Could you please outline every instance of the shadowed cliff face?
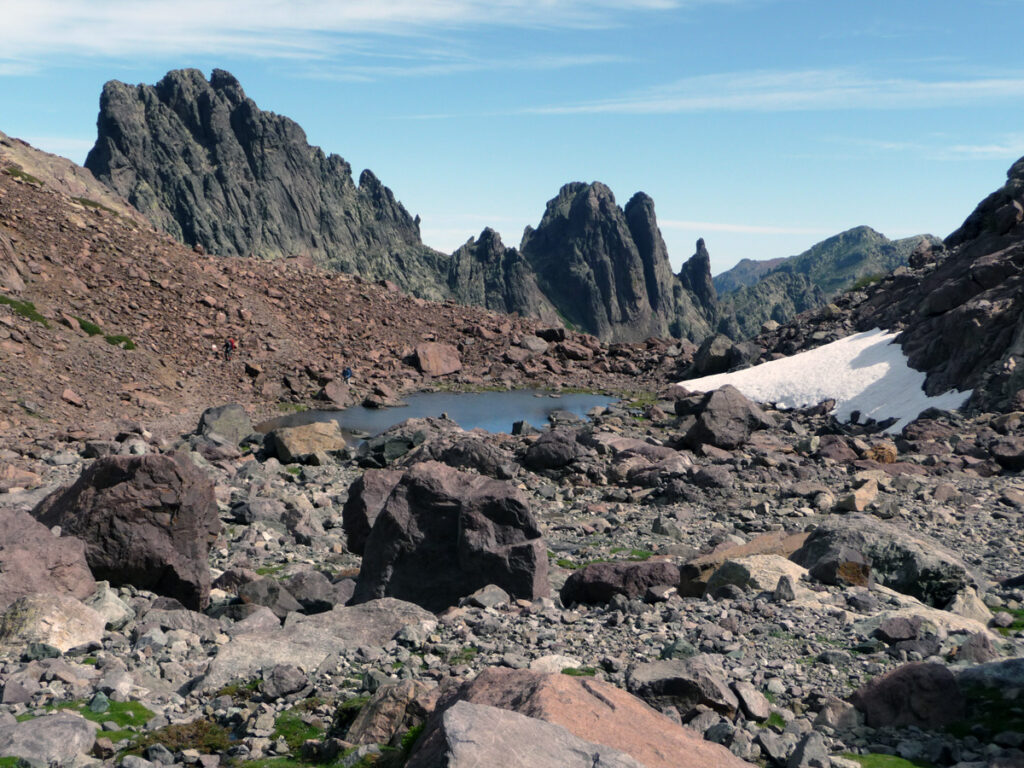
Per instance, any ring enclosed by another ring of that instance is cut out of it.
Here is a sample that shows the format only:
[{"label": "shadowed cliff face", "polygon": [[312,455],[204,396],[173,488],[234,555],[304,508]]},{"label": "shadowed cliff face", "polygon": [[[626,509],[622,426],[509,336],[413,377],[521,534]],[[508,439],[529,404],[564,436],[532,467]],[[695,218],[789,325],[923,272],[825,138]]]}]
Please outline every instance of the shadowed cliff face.
[{"label": "shadowed cliff face", "polygon": [[252,255],[263,259],[306,254],[319,263],[372,278],[386,278],[419,295],[439,298],[447,294],[439,277],[444,256],[421,245],[418,223],[369,170],[362,173],[358,186],[353,182],[350,166],[340,157],[310,146],[301,127],[288,118],[260,110],[229,73],[216,69],[208,82],[198,70],[172,71],[155,86],[131,86],[113,80],[105,85],[101,98],[97,142],[86,161],[86,167],[143,212],[151,221],[180,240],[219,255]]},{"label": "shadowed cliff face", "polygon": [[608,342],[672,336],[702,340],[714,327],[716,301],[704,250],[675,277],[655,219],[653,199],[638,192],[622,210],[604,184],[567,184],[548,206],[538,229],[525,232],[521,251],[504,246],[496,233],[488,229],[449,256],[422,245],[418,223],[369,169],[354,184],[350,166],[340,157],[310,146],[302,129],[291,119],[260,110],[229,73],[215,69],[208,82],[198,70],[171,71],[155,86],[107,82],[101,97],[97,142],[85,163],[97,178],[134,204],[150,221],[179,240],[217,255],[273,258],[308,255],[315,263],[371,279],[388,279],[414,295],[434,299],[452,298],[459,302],[557,323],[561,319]]},{"label": "shadowed cliff face", "polygon": [[608,341],[634,341],[650,337],[685,336],[699,341],[711,332],[708,317],[714,314],[713,306],[705,306],[672,274],[665,246],[657,227],[652,200],[641,192],[634,196],[624,210],[617,205],[610,189],[601,183],[573,183],[565,185],[549,203],[537,229],[526,229],[520,251],[537,275],[537,283],[567,321]]},{"label": "shadowed cliff face", "polygon": [[478,238],[472,239],[452,254],[447,277],[448,287],[461,302],[508,313],[516,312],[524,316],[535,317],[547,323],[560,323],[557,311],[538,286],[533,270],[516,249],[506,247],[495,230],[486,227]]}]

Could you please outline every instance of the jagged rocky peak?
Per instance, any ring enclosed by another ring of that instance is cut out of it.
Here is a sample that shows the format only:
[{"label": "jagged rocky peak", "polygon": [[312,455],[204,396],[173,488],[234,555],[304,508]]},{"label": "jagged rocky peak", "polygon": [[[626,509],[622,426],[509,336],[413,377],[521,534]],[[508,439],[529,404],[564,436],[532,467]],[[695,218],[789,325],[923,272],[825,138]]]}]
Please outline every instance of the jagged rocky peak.
[{"label": "jagged rocky peak", "polygon": [[85,163],[95,176],[128,199],[155,224],[182,241],[220,255],[250,255],[266,258],[305,254],[320,263],[373,278],[386,278],[424,297],[439,298],[445,295],[439,255],[421,244],[418,223],[370,171],[363,172],[356,186],[349,163],[308,144],[304,130],[291,119],[260,109],[245,93],[235,76],[215,69],[208,81],[198,69],[173,70],[154,86],[107,82],[101,95],[97,142]]},{"label": "jagged rocky peak", "polygon": [[472,238],[451,255],[447,276],[447,284],[453,295],[464,303],[481,306],[504,312],[539,318],[545,322],[560,324],[557,311],[538,286],[533,270],[516,249],[506,247],[496,231],[488,227],[483,230],[478,238]]},{"label": "jagged rocky peak", "polygon": [[678,277],[685,287],[696,296],[702,305],[709,307],[717,306],[717,293],[711,276],[710,257],[703,238],[698,238],[695,253],[683,264]]},{"label": "jagged rocky peak", "polygon": [[1024,157],[1013,164],[1007,172],[1007,181],[1002,187],[985,198],[968,217],[960,227],[945,239],[946,246],[951,248],[971,242],[974,249],[982,250],[999,248],[1000,243],[1019,239],[1024,233]]},{"label": "jagged rocky peak", "polygon": [[635,194],[624,210],[618,206],[611,190],[605,184],[575,182],[564,185],[556,197],[549,201],[538,228],[526,228],[521,247],[522,254],[536,273],[540,288],[569,323],[609,341],[637,341],[648,337],[686,336],[700,340],[711,330],[696,301],[672,274],[665,245],[657,227],[653,199],[642,193]]}]

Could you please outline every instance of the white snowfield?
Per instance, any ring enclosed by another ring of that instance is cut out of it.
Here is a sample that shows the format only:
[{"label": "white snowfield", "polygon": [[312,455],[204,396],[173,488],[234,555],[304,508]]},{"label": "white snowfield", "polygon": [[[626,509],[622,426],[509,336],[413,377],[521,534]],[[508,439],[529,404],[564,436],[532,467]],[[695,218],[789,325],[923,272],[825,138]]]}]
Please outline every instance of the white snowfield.
[{"label": "white snowfield", "polygon": [[786,409],[811,406],[827,399],[836,399],[833,415],[841,421],[848,421],[853,411],[861,411],[861,421],[869,417],[880,421],[894,416],[900,419],[885,431],[898,433],[905,424],[930,407],[951,411],[962,407],[973,391],[952,391],[930,398],[923,390],[926,374],[909,368],[900,346],[893,342],[897,334],[876,329],[838,340],[818,348],[735,372],[708,376],[678,383],[690,391],[707,392],[729,383],[752,400]]}]

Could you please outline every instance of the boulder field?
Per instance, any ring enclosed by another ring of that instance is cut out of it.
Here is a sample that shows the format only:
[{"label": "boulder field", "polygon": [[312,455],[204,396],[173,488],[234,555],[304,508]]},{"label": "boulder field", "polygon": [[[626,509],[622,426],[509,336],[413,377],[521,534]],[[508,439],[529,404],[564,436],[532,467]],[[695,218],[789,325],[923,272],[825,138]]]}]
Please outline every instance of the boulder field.
[{"label": "boulder field", "polygon": [[[746,403],[736,391],[598,408],[589,419],[518,435],[465,432],[448,419],[418,419],[400,423],[366,446],[339,445],[280,459],[276,437],[253,434],[238,407],[212,407],[173,440],[138,429],[46,443],[14,460],[43,481],[39,489],[0,493],[5,558],[37,564],[31,579],[3,579],[6,607],[0,616],[0,754],[74,765],[238,764],[282,758],[301,764],[618,766],[852,768],[860,756],[888,754],[947,768],[1003,768],[1022,764],[1024,719],[1018,696],[1024,655],[1023,482],[994,452],[1013,421],[998,415],[927,414],[895,439],[862,426],[840,428],[818,409],[783,412]],[[164,551],[191,558],[187,591],[177,562],[139,570],[161,531]],[[96,556],[101,543],[125,566],[116,574]],[[694,440],[721,429],[732,448]]]}]

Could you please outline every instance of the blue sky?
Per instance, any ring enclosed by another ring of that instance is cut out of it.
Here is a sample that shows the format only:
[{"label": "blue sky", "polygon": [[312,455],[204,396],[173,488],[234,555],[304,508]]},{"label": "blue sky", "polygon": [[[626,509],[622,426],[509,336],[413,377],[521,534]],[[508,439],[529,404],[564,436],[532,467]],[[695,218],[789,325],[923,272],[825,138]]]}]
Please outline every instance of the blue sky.
[{"label": "blue sky", "polygon": [[675,268],[693,252],[696,238],[705,237],[716,273],[743,259],[793,255],[831,234],[865,223],[893,238],[927,231],[942,237],[956,228],[982,198],[1002,184],[1008,166],[1024,153],[1024,0],[862,0],[852,3],[818,0],[300,0],[181,0],[172,4],[130,0],[0,0],[5,42],[0,48],[0,130],[81,162],[94,140],[99,91],[106,80],[153,83],[174,67],[227,68],[261,108],[289,116],[303,126],[311,143],[347,158],[356,173],[369,166],[421,222],[424,242],[448,252],[489,224],[517,246],[525,225],[537,225],[546,203],[565,182],[598,180],[610,185],[621,205],[638,189],[651,194]]}]

